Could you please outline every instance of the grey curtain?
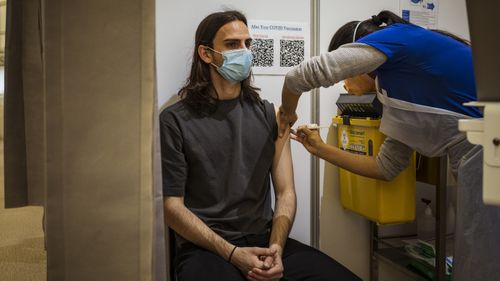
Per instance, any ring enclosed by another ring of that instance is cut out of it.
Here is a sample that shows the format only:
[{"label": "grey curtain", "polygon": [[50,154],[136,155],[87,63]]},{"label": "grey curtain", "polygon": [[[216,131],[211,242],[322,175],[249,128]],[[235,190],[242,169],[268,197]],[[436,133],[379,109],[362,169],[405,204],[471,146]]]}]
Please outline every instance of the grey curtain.
[{"label": "grey curtain", "polygon": [[37,0],[25,0],[21,1],[9,1],[7,5],[6,47],[5,58],[4,137],[5,185],[5,207],[9,208],[30,205],[43,205],[45,197],[45,171],[46,139],[44,126],[45,110],[43,84],[43,75],[41,31],[40,21],[41,1]]},{"label": "grey curtain", "polygon": [[167,268],[160,175],[155,83],[154,0],[16,0],[8,2],[8,17],[6,56],[5,129],[6,205],[12,207],[39,204],[45,206],[48,280],[135,280],[167,280]]}]

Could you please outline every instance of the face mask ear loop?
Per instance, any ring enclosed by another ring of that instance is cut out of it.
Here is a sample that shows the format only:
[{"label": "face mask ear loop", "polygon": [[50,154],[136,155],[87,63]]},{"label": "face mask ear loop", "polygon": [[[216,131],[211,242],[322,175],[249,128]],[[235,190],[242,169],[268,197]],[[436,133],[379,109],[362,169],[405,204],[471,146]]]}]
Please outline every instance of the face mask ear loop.
[{"label": "face mask ear loop", "polygon": [[222,53],[218,51],[217,51],[214,49],[210,47],[206,46],[204,47],[208,49],[209,49],[214,52],[219,54],[222,55]]},{"label": "face mask ear loop", "polygon": [[209,63],[217,69],[219,69],[219,66],[218,66],[211,62],[212,63]]},{"label": "face mask ear loop", "polygon": [[[210,50],[221,55],[223,55],[222,53],[215,50],[211,48],[212,47],[205,46],[205,48]],[[218,66],[212,62],[209,63],[217,69],[219,69],[219,66]]]},{"label": "face mask ear loop", "polygon": [[363,21],[359,21],[356,26],[354,30],[352,43],[354,43],[356,40],[356,34],[359,27],[362,22]]}]

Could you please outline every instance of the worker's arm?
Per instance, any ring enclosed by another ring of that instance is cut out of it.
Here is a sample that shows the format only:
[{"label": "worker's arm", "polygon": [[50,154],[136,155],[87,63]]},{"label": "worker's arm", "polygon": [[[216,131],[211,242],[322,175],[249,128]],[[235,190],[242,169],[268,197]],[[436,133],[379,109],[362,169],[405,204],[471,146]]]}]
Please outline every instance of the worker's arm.
[{"label": "worker's arm", "polygon": [[344,45],[336,50],[326,53],[303,62],[287,73],[285,79],[282,89],[282,104],[280,108],[281,115],[279,119],[280,136],[284,136],[284,131],[286,127],[292,126],[297,119],[296,111],[298,100],[303,92],[307,92],[318,87],[329,87],[340,81],[344,80],[351,77],[372,72],[385,62],[387,58],[383,53],[368,45],[357,43]]},{"label": "worker's arm", "polygon": [[383,143],[380,148],[376,158],[377,165],[384,176],[384,179],[389,180],[393,179],[400,174],[403,170],[407,168],[411,160],[414,153],[414,150],[408,146],[390,137],[386,137]]},{"label": "worker's arm", "polygon": [[291,128],[294,124],[297,121],[298,117],[296,113],[296,110],[301,93],[294,93],[287,87],[287,83],[285,79],[285,81],[282,90],[282,104],[278,111],[279,113],[277,117],[279,130],[279,136],[280,138],[284,136],[286,130]]},{"label": "worker's arm", "polygon": [[319,157],[337,166],[363,176],[379,179],[385,179],[383,173],[378,167],[377,163],[374,157],[350,153],[328,144],[324,143],[321,138],[318,130],[311,130],[306,127],[301,127],[293,134],[293,139],[299,141],[310,153]]},{"label": "worker's arm", "polygon": [[293,139],[299,141],[311,153],[337,166],[345,169],[357,174],[368,177],[385,180],[391,180],[407,167],[410,161],[413,150],[409,147],[391,138],[386,138],[380,149],[379,154],[375,157],[356,154],[345,151],[323,142],[319,134],[318,130],[311,130],[306,127],[300,127],[292,136]]},{"label": "worker's arm", "polygon": [[386,180],[382,172],[379,168],[376,161],[375,157],[356,154],[345,151],[331,145],[323,143],[315,149],[315,153],[311,152],[315,155],[337,166],[350,171],[359,175],[377,179],[381,179]]}]

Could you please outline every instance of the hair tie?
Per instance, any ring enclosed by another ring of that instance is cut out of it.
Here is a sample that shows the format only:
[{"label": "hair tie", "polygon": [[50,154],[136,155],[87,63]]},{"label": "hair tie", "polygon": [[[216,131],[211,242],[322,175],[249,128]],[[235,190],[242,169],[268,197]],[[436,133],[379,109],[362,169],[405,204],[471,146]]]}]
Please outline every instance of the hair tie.
[{"label": "hair tie", "polygon": [[228,262],[231,263],[231,260],[234,253],[237,247],[238,246],[234,246],[234,247],[231,252],[228,258]]},{"label": "hair tie", "polygon": [[372,18],[372,22],[377,26],[381,26],[379,25],[383,24],[383,22],[378,15],[373,15]]}]

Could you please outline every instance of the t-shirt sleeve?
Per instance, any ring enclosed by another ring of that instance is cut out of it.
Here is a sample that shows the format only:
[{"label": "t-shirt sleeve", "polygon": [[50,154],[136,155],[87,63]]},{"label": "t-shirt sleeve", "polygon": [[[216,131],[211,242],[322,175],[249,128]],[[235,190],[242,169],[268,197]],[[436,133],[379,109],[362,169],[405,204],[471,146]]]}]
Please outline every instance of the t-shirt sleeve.
[{"label": "t-shirt sleeve", "polygon": [[377,164],[383,175],[386,180],[391,180],[395,178],[402,171],[409,165],[411,157],[413,153],[413,149],[402,143],[394,139],[387,137],[381,147],[376,159]]},{"label": "t-shirt sleeve", "polygon": [[285,83],[290,91],[297,94],[303,93],[319,87],[329,87],[344,79],[358,75],[372,72],[386,61],[385,55],[369,45],[354,43],[344,45],[334,51],[322,54],[320,56],[314,57],[301,63],[286,74]]},{"label": "t-shirt sleeve", "polygon": [[264,100],[264,108],[267,121],[271,130],[272,136],[275,142],[278,136],[278,127],[276,117],[276,113],[274,105],[266,100]]},{"label": "t-shirt sleeve", "polygon": [[183,138],[181,132],[173,114],[165,110],[160,116],[160,129],[161,151],[162,176],[163,196],[176,196],[180,197],[184,196],[185,187],[188,170],[187,162],[185,156],[183,146]]}]

